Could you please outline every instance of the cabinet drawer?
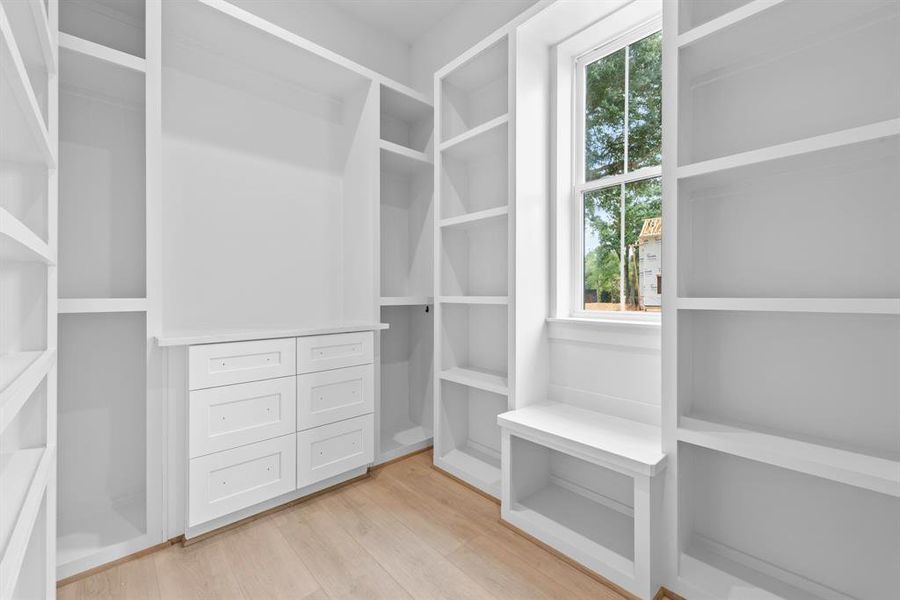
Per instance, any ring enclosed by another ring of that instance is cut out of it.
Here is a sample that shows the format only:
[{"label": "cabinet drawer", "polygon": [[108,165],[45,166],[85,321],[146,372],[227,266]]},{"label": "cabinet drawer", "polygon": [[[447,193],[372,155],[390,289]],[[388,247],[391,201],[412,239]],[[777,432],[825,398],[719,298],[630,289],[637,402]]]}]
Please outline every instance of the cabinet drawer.
[{"label": "cabinet drawer", "polygon": [[189,348],[189,386],[191,390],[288,376],[296,374],[296,344],[294,338],[264,340],[193,346]]},{"label": "cabinet drawer", "polygon": [[365,365],[315,373],[301,374],[298,378],[297,430],[304,430],[374,412],[374,365]]},{"label": "cabinet drawer", "polygon": [[189,453],[192,458],[292,433],[296,430],[296,376],[192,391],[189,395]]},{"label": "cabinet drawer", "polygon": [[292,491],[296,488],[296,433],[192,459],[189,468],[189,525],[194,526]]},{"label": "cabinet drawer", "polygon": [[297,338],[298,373],[307,373],[373,363],[373,332],[358,332],[351,333],[305,337]]},{"label": "cabinet drawer", "polygon": [[303,431],[297,434],[298,470],[298,488],[304,487],[355,468],[365,466],[374,461],[374,438],[373,433],[374,417],[371,413],[363,416]]}]

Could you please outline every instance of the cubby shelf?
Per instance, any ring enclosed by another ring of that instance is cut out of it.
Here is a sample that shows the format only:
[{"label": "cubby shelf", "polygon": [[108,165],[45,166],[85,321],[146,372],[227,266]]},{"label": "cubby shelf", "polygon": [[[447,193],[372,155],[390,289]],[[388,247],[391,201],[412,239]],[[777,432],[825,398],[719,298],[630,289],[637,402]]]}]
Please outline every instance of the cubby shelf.
[{"label": "cubby shelf", "polygon": [[754,0],[730,11],[725,14],[697,26],[679,35],[677,39],[677,44],[679,48],[687,46],[723,31],[782,3],[787,0]]},{"label": "cubby shelf", "polygon": [[0,356],[0,434],[6,428],[46,375],[54,363],[56,353],[53,349],[42,351],[18,352]]},{"label": "cubby shelf", "polygon": [[380,140],[379,144],[381,151],[382,166],[386,170],[403,174],[408,174],[427,173],[433,168],[433,164],[427,154],[406,147],[386,140]]},{"label": "cubby shelf", "polygon": [[440,457],[435,456],[435,462],[437,466],[455,477],[467,482],[496,497],[500,497],[501,463],[499,454],[489,453],[481,449],[470,446],[456,447]]},{"label": "cubby shelf", "polygon": [[52,74],[56,72],[56,59],[47,13],[42,0],[19,0],[5,3],[0,10],[5,10],[7,18],[13,31],[17,34],[16,43],[25,64],[32,65],[41,65],[45,71]]},{"label": "cubby shelf", "polygon": [[439,224],[441,228],[468,228],[481,226],[494,220],[504,218],[508,216],[509,210],[508,205],[473,212],[458,216],[441,219]]},{"label": "cubby shelf", "polygon": [[0,257],[7,261],[42,262],[50,265],[55,264],[55,258],[47,243],[45,242],[20,221],[4,209],[0,207]]},{"label": "cubby shelf", "polygon": [[59,36],[59,44],[61,49],[77,53],[121,67],[140,72],[146,72],[146,60],[124,52],[107,47],[60,31]]},{"label": "cubby shelf", "polygon": [[1,113],[3,117],[0,127],[5,138],[0,155],[0,160],[42,164],[50,168],[56,168],[56,156],[50,140],[48,130],[29,80],[26,69],[13,36],[10,23],[4,10],[0,7],[0,61],[5,67],[0,75],[0,97],[4,104],[14,104],[18,110],[18,118],[8,118],[14,114],[5,110]]},{"label": "cubby shelf", "polygon": [[135,312],[146,312],[148,308],[147,298],[59,298],[58,303],[58,314],[94,313]]},{"label": "cubby shelf", "polygon": [[827,313],[900,315],[900,299],[888,298],[688,298],[680,297],[677,303],[679,309],[701,311],[733,311],[778,312]]},{"label": "cubby shelf", "polygon": [[509,114],[504,114],[479,125],[442,143],[440,147],[445,156],[460,160],[470,160],[479,156],[493,152],[500,148],[505,149],[507,137],[507,125],[509,121]]},{"label": "cubby shelf", "polygon": [[380,306],[416,306],[433,304],[434,298],[430,296],[384,296],[380,298]]},{"label": "cubby shelf", "polygon": [[440,378],[445,381],[449,381],[471,387],[502,395],[508,395],[508,379],[505,374],[478,369],[455,367],[441,371]]},{"label": "cubby shelf", "polygon": [[849,485],[900,497],[900,460],[892,460],[767,433],[692,417],[681,417],[677,440],[706,448],[824,478]]},{"label": "cubby shelf", "polygon": [[439,302],[445,304],[464,304],[487,305],[505,305],[509,303],[509,296],[473,296],[443,296],[439,297]]}]

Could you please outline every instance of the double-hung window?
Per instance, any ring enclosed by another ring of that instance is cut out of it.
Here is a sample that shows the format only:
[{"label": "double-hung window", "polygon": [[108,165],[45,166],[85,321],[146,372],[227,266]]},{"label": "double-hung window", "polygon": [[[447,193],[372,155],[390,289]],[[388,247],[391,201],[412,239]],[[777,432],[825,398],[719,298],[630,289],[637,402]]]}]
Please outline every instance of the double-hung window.
[{"label": "double-hung window", "polygon": [[657,21],[575,59],[575,91],[573,201],[574,215],[580,222],[580,231],[574,237],[572,313],[595,314],[599,311],[613,312],[632,311],[660,312],[661,308],[662,193],[661,188],[662,37]]}]

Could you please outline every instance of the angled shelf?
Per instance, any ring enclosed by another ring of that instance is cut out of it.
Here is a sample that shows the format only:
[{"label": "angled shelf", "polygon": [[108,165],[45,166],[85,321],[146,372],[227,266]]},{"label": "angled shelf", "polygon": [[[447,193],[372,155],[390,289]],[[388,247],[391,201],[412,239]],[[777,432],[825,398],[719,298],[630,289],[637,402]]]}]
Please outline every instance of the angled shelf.
[{"label": "angled shelf", "polygon": [[60,49],[102,61],[124,68],[140,72],[146,72],[146,63],[145,59],[74,36],[60,31],[59,36]]},{"label": "angled shelf", "polygon": [[427,152],[432,145],[433,131],[433,106],[419,98],[382,84],[380,91],[380,106],[381,110],[380,121],[380,135],[381,139],[417,152]]},{"label": "angled shelf", "polygon": [[42,70],[52,74],[56,72],[57,67],[51,31],[46,10],[42,0],[19,0],[11,2],[5,2],[0,10],[4,10],[12,29],[17,34],[16,43],[24,64],[28,66],[36,65],[40,66]]},{"label": "angled shelf", "polygon": [[440,149],[444,156],[461,161],[470,161],[486,155],[499,153],[505,151],[507,140],[507,127],[509,120],[509,115],[505,114],[479,125],[441,144]]},{"label": "angled shelf", "polygon": [[698,446],[820,477],[841,483],[890,495],[900,498],[900,460],[893,460],[808,442],[796,439],[690,417],[681,417],[678,433],[678,440]]},{"label": "angled shelf", "polygon": [[508,395],[508,379],[504,374],[481,369],[454,367],[440,372],[440,378],[445,381],[449,381],[470,387],[479,389],[501,395]]},{"label": "angled shelf", "polygon": [[506,305],[510,302],[508,296],[481,296],[472,295],[468,296],[443,296],[439,297],[439,302],[443,304],[481,305]]},{"label": "angled shelf", "polygon": [[786,312],[856,314],[900,315],[900,299],[888,298],[683,298],[678,298],[678,308],[682,310],[709,311]]},{"label": "angled shelf", "polygon": [[419,306],[434,304],[434,298],[430,296],[382,296],[380,300],[380,306]]},{"label": "angled shelf", "polygon": [[148,302],[146,298],[59,298],[58,303],[58,314],[92,313],[135,312],[146,312],[148,308]]},{"label": "angled shelf", "polygon": [[455,228],[468,229],[481,226],[491,222],[497,219],[501,219],[508,216],[509,210],[509,206],[500,206],[498,207],[477,211],[458,216],[441,219],[439,224],[441,228]]},{"label": "angled shelf", "polygon": [[381,152],[382,167],[388,171],[405,175],[410,175],[424,173],[429,173],[433,167],[433,163],[425,153],[382,139],[379,143]]},{"label": "angled shelf", "polygon": [[739,24],[745,20],[753,18],[763,12],[778,6],[787,0],[753,0],[717,17],[708,20],[678,35],[677,40],[678,47],[682,48],[698,42],[708,37],[715,35]]},{"label": "angled shelf", "polygon": [[55,264],[55,258],[47,243],[42,240],[21,222],[4,209],[0,207],[0,258],[9,261],[32,262],[42,262],[50,265]]},{"label": "angled shelf", "polygon": [[7,427],[46,375],[54,363],[56,354],[54,350],[19,352],[0,356],[0,434]]}]

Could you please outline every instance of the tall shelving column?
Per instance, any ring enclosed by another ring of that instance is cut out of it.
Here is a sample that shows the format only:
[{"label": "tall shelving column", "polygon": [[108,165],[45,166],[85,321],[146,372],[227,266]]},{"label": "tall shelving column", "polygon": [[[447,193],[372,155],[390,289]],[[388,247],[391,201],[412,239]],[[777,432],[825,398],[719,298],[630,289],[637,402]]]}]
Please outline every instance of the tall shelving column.
[{"label": "tall shelving column", "polygon": [[60,15],[60,174],[61,178],[59,320],[61,398],[58,406],[61,447],[57,578],[62,579],[162,542],[161,405],[152,394],[160,387],[148,380],[148,365],[157,351],[148,343],[156,331],[154,243],[155,225],[154,199],[158,183],[160,36],[160,4],[158,0],[112,3],[95,0],[62,3]]},{"label": "tall shelving column", "polygon": [[57,109],[57,42],[55,34],[57,6],[56,0],[0,1],[0,314],[0,460],[0,598],[46,598],[55,596],[54,547],[56,524],[56,311]]},{"label": "tall shelving column", "polygon": [[379,404],[376,427],[376,463],[381,463],[432,445],[433,402],[431,377],[433,372],[433,227],[433,107],[423,98],[382,83],[380,87],[379,193],[380,321],[391,325],[387,331],[377,333],[380,359],[377,381]]},{"label": "tall shelving column", "polygon": [[435,96],[436,107],[435,132],[435,288],[437,295],[435,309],[435,439],[434,462],[437,467],[494,497],[500,497],[500,433],[496,416],[514,407],[509,375],[514,372],[512,301],[514,252],[511,208],[514,195],[513,122],[512,37],[505,28],[484,40],[435,74]]},{"label": "tall shelving column", "polygon": [[665,73],[664,156],[665,289],[663,331],[664,449],[669,455],[667,504],[669,587],[690,598],[885,598],[896,594],[900,580],[900,328],[900,256],[893,242],[900,220],[900,4],[889,1],[812,3],[762,0],[726,3],[685,0],[664,4]]}]

